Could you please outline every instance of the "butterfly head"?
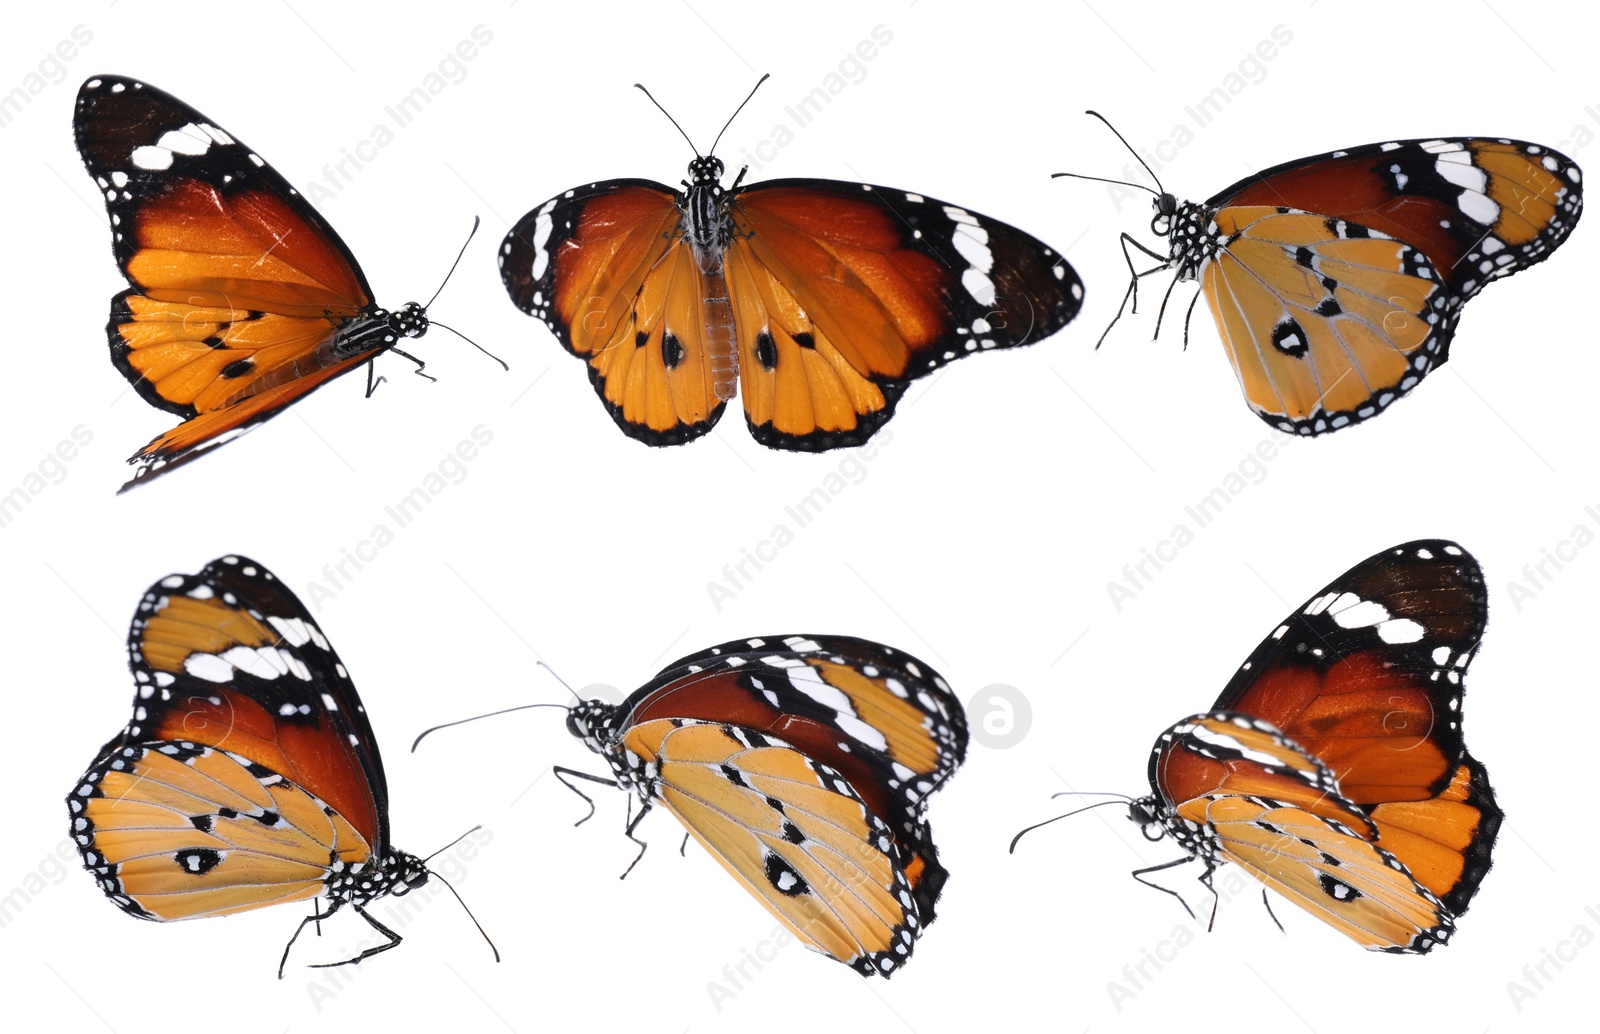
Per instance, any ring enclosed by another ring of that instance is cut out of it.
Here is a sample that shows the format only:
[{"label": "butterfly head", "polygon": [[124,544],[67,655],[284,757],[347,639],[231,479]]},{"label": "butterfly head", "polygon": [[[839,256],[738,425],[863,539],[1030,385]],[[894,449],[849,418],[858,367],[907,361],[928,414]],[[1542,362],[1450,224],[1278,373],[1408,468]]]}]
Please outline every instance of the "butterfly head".
[{"label": "butterfly head", "polygon": [[614,706],[597,698],[576,703],[569,711],[566,722],[569,733],[584,742],[589,748],[597,753],[605,753],[610,730],[614,722]]},{"label": "butterfly head", "polygon": [[697,156],[688,166],[688,184],[691,188],[702,188],[709,187],[720,192],[720,182],[725,170],[724,162],[714,156]]},{"label": "butterfly head", "polygon": [[1153,199],[1153,208],[1155,213],[1151,223],[1151,232],[1158,236],[1167,236],[1172,232],[1173,218],[1179,210],[1180,204],[1176,196],[1169,192],[1163,192],[1156,195]]},{"label": "butterfly head", "polygon": [[423,336],[429,328],[429,321],[425,307],[419,303],[409,301],[403,307],[388,314],[387,321],[389,328],[397,337],[414,338]]},{"label": "butterfly head", "polygon": [[1139,825],[1143,834],[1147,840],[1154,842],[1162,839],[1169,831],[1161,813],[1161,805],[1155,796],[1151,795],[1131,801],[1128,806],[1130,820]]}]

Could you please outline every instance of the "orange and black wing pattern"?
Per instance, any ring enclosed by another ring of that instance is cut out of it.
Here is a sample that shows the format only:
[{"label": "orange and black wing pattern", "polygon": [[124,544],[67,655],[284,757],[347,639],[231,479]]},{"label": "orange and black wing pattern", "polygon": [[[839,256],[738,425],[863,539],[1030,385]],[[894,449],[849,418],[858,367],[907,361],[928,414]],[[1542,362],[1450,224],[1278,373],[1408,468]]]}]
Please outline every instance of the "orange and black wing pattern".
[{"label": "orange and black wing pattern", "polygon": [[585,360],[593,387],[619,427],[631,437],[654,446],[681,444],[706,434],[722,415],[726,403],[715,391],[702,276],[688,247],[682,244],[681,218],[672,188],[647,180],[612,180],[572,190],[527,213],[503,240],[499,262],[505,286],[517,308],[542,320],[569,352]]},{"label": "orange and black wing pattern", "polygon": [[108,208],[117,263],[132,287],[113,298],[108,335],[113,362],[146,401],[187,421],[155,440],[129,460],[138,467],[131,486],[214,448],[409,335],[375,305],[363,273],[341,238],[287,181],[248,147],[184,102],[144,82],[113,76],[95,76],[80,88],[74,119],[76,145]]},{"label": "orange and black wing pattern", "polygon": [[[1421,952],[1445,941],[1486,875],[1501,817],[1484,768],[1465,751],[1461,722],[1464,673],[1480,642],[1487,616],[1487,595],[1479,565],[1457,544],[1444,540],[1419,540],[1384,550],[1337,578],[1281,623],[1249,657],[1208,714],[1189,719],[1163,734],[1150,758],[1150,779],[1171,833],[1202,855],[1209,845],[1270,883],[1283,873],[1261,865],[1276,835],[1285,860],[1300,854],[1280,810],[1302,811],[1296,830],[1320,821],[1333,832],[1313,838],[1325,854],[1338,860],[1351,851],[1394,872],[1384,894],[1400,894],[1410,903],[1406,921],[1393,926],[1346,920],[1360,888],[1330,880],[1324,867],[1299,868],[1291,899],[1321,904],[1323,918],[1372,949]],[[1227,828],[1208,816],[1226,796],[1256,803],[1227,805]],[[1403,931],[1429,908],[1434,916],[1404,937],[1384,938]],[[1327,901],[1306,891],[1314,875]]]},{"label": "orange and black wing pattern", "polygon": [[910,382],[964,356],[1038,342],[1065,326],[1081,308],[1084,287],[1069,264],[1047,245],[1013,226],[950,203],[896,188],[826,180],[798,179],[761,182],[737,192],[730,207],[735,233],[726,253],[727,281],[733,310],[743,402],[751,433],[763,444],[787,450],[816,451],[863,443],[888,419]]},{"label": "orange and black wing pattern", "polygon": [[382,764],[365,710],[338,655],[297,598],[270,571],[246,557],[227,555],[195,575],[172,574],[151,586],[140,602],[129,633],[130,664],[136,685],[133,716],[122,732],[108,743],[68,799],[75,836],[85,863],[108,895],[125,910],[147,918],[176,919],[232,912],[324,893],[329,875],[384,854],[388,847],[387,794]]},{"label": "orange and black wing pattern", "polygon": [[1310,436],[1338,430],[1376,415],[1447,360],[1462,305],[1488,283],[1541,262],[1567,238],[1582,212],[1581,172],[1569,158],[1543,145],[1507,139],[1460,138],[1387,142],[1294,161],[1252,176],[1199,205],[1183,204],[1171,219],[1172,261],[1182,278],[1198,278],[1250,407],[1267,423],[1286,432]]},{"label": "orange and black wing pattern", "polygon": [[619,706],[593,702],[578,709],[575,730],[608,759],[620,782],[673,812],[743,885],[808,945],[869,974],[889,975],[905,964],[916,938],[935,915],[935,903],[947,879],[925,817],[926,801],[964,759],[968,738],[964,711],[941,677],[921,662],[888,646],[848,637],[790,635],[733,641],[676,661]]},{"label": "orange and black wing pattern", "polygon": [[568,350],[586,360],[595,389],[624,433],[653,446],[681,444],[709,432],[738,388],[752,435],[771,448],[812,452],[863,444],[890,416],[909,383],[962,356],[1037,342],[1061,329],[1080,309],[1084,290],[1074,270],[1050,247],[1014,227],[954,205],[895,188],[821,180],[777,180],[725,191],[716,181],[721,161],[697,157],[686,194],[647,180],[614,180],[577,188],[528,212],[504,240],[499,262],[505,287],[516,306],[544,321]]},{"label": "orange and black wing pattern", "polygon": [[1370,950],[1422,954],[1448,941],[1454,931],[1453,914],[1382,842],[1378,824],[1342,795],[1332,771],[1270,724],[1238,712],[1218,711],[1184,720],[1161,737],[1151,759],[1152,785],[1159,788],[1166,831],[1211,868],[1227,860],[1240,865],[1259,881]]}]

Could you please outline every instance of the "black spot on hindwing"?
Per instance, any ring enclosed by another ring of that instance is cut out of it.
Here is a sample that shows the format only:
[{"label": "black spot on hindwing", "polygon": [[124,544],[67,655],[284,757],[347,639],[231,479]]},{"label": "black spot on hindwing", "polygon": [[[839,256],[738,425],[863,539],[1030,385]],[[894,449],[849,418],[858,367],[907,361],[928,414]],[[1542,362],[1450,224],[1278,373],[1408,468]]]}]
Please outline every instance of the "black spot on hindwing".
[{"label": "black spot on hindwing", "polygon": [[773,370],[777,364],[778,356],[774,339],[768,331],[764,330],[757,337],[755,345],[755,355],[765,370]]},{"label": "black spot on hindwing", "polygon": [[197,876],[205,874],[220,864],[222,858],[217,850],[206,848],[180,850],[174,854],[174,861],[183,872]]},{"label": "black spot on hindwing", "polygon": [[1302,358],[1309,352],[1308,342],[1304,331],[1300,324],[1292,318],[1286,318],[1275,326],[1272,333],[1272,344],[1281,352],[1295,358]]},{"label": "black spot on hindwing", "polygon": [[765,875],[769,882],[778,892],[787,896],[798,896],[809,892],[809,886],[796,870],[776,854],[768,854],[765,859]]},{"label": "black spot on hindwing", "polygon": [[686,351],[679,339],[672,332],[668,331],[664,333],[661,347],[663,360],[669,370],[676,369],[686,355]]}]

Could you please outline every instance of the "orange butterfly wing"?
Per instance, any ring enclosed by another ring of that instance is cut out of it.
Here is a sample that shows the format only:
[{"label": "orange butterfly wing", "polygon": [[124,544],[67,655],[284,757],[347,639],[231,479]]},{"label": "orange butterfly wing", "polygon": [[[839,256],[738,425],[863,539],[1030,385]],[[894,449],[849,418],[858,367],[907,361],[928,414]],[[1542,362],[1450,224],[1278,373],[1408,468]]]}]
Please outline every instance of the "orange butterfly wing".
[{"label": "orange butterfly wing", "polygon": [[526,214],[505,238],[499,260],[506,288],[520,309],[543,320],[569,352],[586,360],[591,381],[607,410],[625,434],[651,445],[681,444],[706,434],[721,416],[726,402],[716,396],[705,334],[705,292],[700,273],[679,232],[680,215],[670,188],[647,180],[615,180],[571,191]]},{"label": "orange butterfly wing", "polygon": [[103,75],[88,80],[79,92],[74,125],[79,151],[104,196],[112,223],[114,253],[132,288],[113,299],[108,334],[113,363],[148,402],[188,421],[153,441],[130,460],[139,467],[129,486],[195,458],[396,343],[397,334],[375,304],[360,268],[339,236],[281,176],[248,148],[185,103],[145,83]]},{"label": "orange butterfly wing", "polygon": [[1266,722],[1235,712],[1219,711],[1185,720],[1163,735],[1151,759],[1152,775],[1168,805],[1181,840],[1210,862],[1233,861],[1274,890],[1369,949],[1421,954],[1448,940],[1454,929],[1451,911],[1379,839],[1380,827],[1339,792],[1339,785],[1327,767]]},{"label": "orange butterfly wing", "polygon": [[[1242,712],[1268,722],[1331,770],[1343,797],[1359,806],[1378,830],[1377,843],[1397,856],[1456,914],[1463,913],[1486,873],[1501,819],[1486,773],[1465,748],[1461,727],[1463,679],[1487,624],[1487,596],[1480,567],[1458,544],[1442,540],[1419,540],[1378,553],[1335,580],[1289,617],[1253,653],[1215,703],[1216,709]],[[1396,821],[1392,837],[1384,820]]]}]

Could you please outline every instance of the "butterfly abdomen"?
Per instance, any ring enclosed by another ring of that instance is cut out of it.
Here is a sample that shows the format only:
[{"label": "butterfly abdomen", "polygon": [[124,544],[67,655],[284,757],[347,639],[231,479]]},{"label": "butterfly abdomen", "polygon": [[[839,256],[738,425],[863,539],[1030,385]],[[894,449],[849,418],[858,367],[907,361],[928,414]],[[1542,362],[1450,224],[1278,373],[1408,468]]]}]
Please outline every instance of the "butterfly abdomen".
[{"label": "butterfly abdomen", "polygon": [[708,365],[714,394],[720,400],[730,400],[736,396],[739,365],[738,349],[733,314],[726,280],[719,267],[717,271],[704,273],[705,296],[703,300],[703,318]]}]

